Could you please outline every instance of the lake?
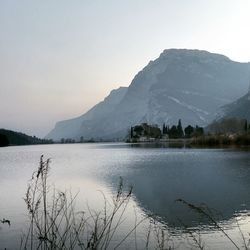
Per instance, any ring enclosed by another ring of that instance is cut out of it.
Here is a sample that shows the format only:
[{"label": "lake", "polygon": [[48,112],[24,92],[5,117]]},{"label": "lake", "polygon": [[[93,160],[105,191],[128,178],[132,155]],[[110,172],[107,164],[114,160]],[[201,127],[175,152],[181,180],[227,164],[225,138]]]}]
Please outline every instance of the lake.
[{"label": "lake", "polygon": [[[0,219],[5,218],[11,220],[11,226],[0,224],[0,249],[18,249],[21,235],[25,233],[27,220],[26,206],[23,199],[32,173],[38,168],[40,156],[51,159],[49,178],[49,182],[54,184],[57,189],[78,193],[76,205],[86,210],[86,205],[92,209],[101,210],[104,204],[103,193],[108,200],[115,195],[120,177],[122,177],[125,187],[133,186],[132,198],[125,214],[123,225],[119,228],[117,239],[123,235],[141,219],[148,218],[138,227],[136,241],[133,233],[121,246],[121,250],[134,248],[143,249],[148,225],[153,219],[169,236],[171,245],[178,249],[196,249],[194,237],[201,240],[206,249],[237,249],[224,234],[222,230],[240,247],[244,247],[243,234],[247,242],[250,238],[250,152],[247,148],[243,149],[236,148],[216,149],[192,148],[167,145],[111,143],[87,143],[85,144],[69,144],[25,146],[0,148]],[[204,207],[212,215],[212,219],[202,215],[182,202],[176,200],[181,199],[191,204]]]}]

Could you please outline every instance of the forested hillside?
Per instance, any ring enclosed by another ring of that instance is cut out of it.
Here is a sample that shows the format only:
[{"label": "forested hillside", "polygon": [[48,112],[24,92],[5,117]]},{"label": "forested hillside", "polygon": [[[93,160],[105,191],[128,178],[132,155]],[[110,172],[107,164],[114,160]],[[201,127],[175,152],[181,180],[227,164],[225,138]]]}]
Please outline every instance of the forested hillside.
[{"label": "forested hillside", "polygon": [[43,144],[49,144],[54,142],[51,140],[42,139],[38,138],[35,136],[30,136],[23,133],[4,129],[0,129],[0,146],[20,145],[24,145]]}]

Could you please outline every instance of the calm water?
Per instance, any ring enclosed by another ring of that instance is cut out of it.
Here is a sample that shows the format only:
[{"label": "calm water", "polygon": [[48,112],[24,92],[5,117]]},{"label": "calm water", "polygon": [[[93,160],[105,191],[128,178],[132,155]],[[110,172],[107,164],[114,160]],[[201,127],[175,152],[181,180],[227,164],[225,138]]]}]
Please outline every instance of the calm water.
[{"label": "calm water", "polygon": [[[103,205],[103,199],[100,190],[108,197],[112,197],[116,191],[120,175],[123,179],[126,186],[133,185],[133,198],[127,212],[123,228],[119,234],[123,234],[126,229],[134,225],[135,213],[137,214],[136,218],[143,218],[148,215],[152,215],[170,234],[176,248],[181,249],[194,248],[190,232],[198,232],[207,249],[236,249],[233,245],[214,228],[212,222],[175,200],[183,199],[193,204],[198,205],[202,204],[208,206],[214,218],[233,239],[241,247],[243,242],[240,232],[239,226],[248,241],[250,229],[250,151],[237,149],[201,149],[170,147],[147,145],[115,144],[85,144],[51,145],[14,147],[0,148],[0,218],[9,218],[13,224],[9,227],[5,224],[0,226],[0,249],[18,249],[20,237],[25,228],[27,217],[23,199],[27,186],[27,182],[30,178],[33,171],[37,170],[40,154],[52,159],[50,175],[50,181],[62,190],[69,189],[73,192],[79,192],[78,199],[78,204],[83,207],[87,204],[94,209],[101,209]],[[139,241],[143,242],[143,234],[146,229],[146,224],[138,229]]]}]

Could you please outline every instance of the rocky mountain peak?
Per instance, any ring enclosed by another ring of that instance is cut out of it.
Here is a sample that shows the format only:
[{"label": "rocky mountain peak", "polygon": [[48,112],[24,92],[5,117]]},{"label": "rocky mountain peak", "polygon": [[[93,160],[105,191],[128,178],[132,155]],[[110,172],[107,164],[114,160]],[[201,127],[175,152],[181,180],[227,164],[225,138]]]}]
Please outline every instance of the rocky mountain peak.
[{"label": "rocky mountain peak", "polygon": [[77,139],[82,136],[86,138],[100,138],[105,139],[124,138],[130,126],[143,122],[150,124],[157,124],[160,126],[164,123],[171,125],[182,119],[183,126],[188,124],[204,126],[213,120],[218,109],[220,107],[235,100],[247,92],[249,85],[249,64],[231,61],[228,57],[221,55],[199,50],[177,49],[169,49],[163,51],[157,59],[152,61],[135,76],[128,88],[120,88],[111,92],[109,96],[86,113],[78,118],[58,123],[47,137],[57,140],[65,136]]}]

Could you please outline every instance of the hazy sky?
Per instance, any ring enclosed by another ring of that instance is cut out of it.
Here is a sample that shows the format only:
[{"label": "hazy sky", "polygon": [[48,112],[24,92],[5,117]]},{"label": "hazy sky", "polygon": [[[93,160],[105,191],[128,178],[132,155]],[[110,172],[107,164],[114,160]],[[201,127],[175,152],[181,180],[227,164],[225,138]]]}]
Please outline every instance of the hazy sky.
[{"label": "hazy sky", "polygon": [[32,135],[43,136],[53,128],[56,121],[71,118],[82,114],[102,99],[114,88],[121,86],[128,86],[135,74],[151,60],[157,58],[164,49],[171,48],[196,48],[224,54],[237,61],[250,61],[250,0],[244,0],[74,0],[29,0],[0,0],[0,127],[26,132]]}]

